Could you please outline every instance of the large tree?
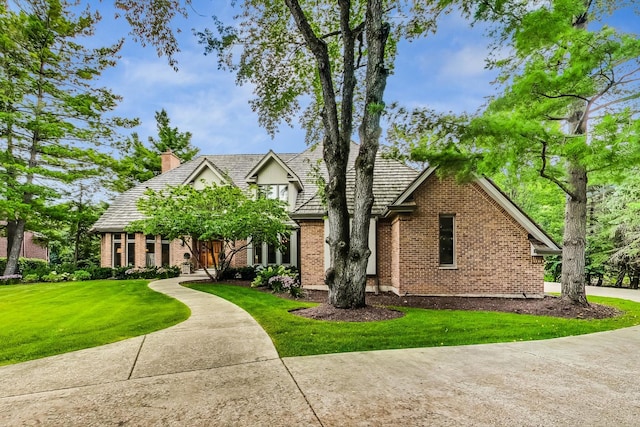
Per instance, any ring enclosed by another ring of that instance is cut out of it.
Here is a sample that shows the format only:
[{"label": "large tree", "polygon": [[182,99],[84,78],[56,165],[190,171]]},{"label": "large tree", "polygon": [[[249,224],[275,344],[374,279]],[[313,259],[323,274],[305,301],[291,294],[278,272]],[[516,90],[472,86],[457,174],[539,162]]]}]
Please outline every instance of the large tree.
[{"label": "large tree", "polygon": [[[300,99],[310,100],[310,104],[301,116],[303,124],[309,132],[308,140],[322,143],[324,162],[328,173],[324,193],[327,205],[331,267],[325,273],[325,283],[329,287],[329,302],[340,309],[365,306],[366,265],[371,252],[368,243],[374,165],[381,132],[380,121],[385,108],[384,95],[387,78],[391,71],[397,43],[401,37],[417,37],[433,29],[433,23],[440,9],[430,3],[375,0],[342,0],[335,2],[287,0],[280,2],[245,0],[235,26],[224,26],[220,21],[214,31],[205,31],[199,35],[209,51],[218,53],[219,65],[235,70],[240,83],[254,84],[256,97],[251,103],[262,125],[272,133],[281,121],[290,122],[300,110]],[[354,205],[347,206],[346,189],[346,172],[351,165],[349,151],[355,132],[360,144],[355,163]],[[242,50],[238,59],[234,56],[239,46]]]},{"label": "large tree", "polygon": [[142,182],[146,181],[161,173],[161,154],[170,150],[183,162],[189,161],[198,154],[199,149],[191,144],[192,133],[188,132],[182,132],[176,127],[171,126],[169,117],[166,111],[163,109],[155,113],[157,132],[157,139],[149,135],[147,146],[142,142],[138,134],[134,133],[122,143],[121,151],[122,155],[115,167],[118,175],[117,179],[111,179],[106,183],[108,187],[118,192],[123,192]]},{"label": "large tree", "polygon": [[211,241],[220,244],[218,256],[211,256],[214,268],[213,274],[204,265],[200,265],[212,280],[218,279],[229,266],[234,256],[239,252],[245,250],[252,241],[266,243],[279,247],[282,239],[289,236],[290,230],[286,223],[288,216],[281,201],[262,197],[255,197],[256,191],[245,192],[235,186],[210,184],[201,189],[188,185],[177,186],[158,191],[148,189],[137,204],[138,209],[145,215],[145,219],[133,222],[126,230],[133,232],[142,232],[146,234],[166,236],[170,240],[181,239],[190,251],[196,263],[201,259],[202,251],[212,249]]},{"label": "large tree", "polygon": [[103,174],[104,168],[112,165],[110,156],[100,153],[98,147],[109,144],[117,127],[132,123],[116,117],[105,118],[105,114],[114,108],[119,98],[105,88],[95,86],[93,82],[105,69],[114,65],[122,42],[106,47],[87,49],[79,41],[84,37],[90,37],[99,16],[86,10],[75,16],[70,12],[70,4],[60,0],[27,0],[0,5],[2,27],[0,71],[0,119],[2,148],[0,214],[7,222],[8,246],[8,261],[4,274],[16,273],[19,252],[27,224],[36,224],[37,217],[44,217],[50,201],[59,195],[58,190],[76,181]]},{"label": "large tree", "polygon": [[[322,142],[324,162],[328,172],[324,194],[327,202],[331,267],[326,271],[325,283],[329,286],[329,302],[340,309],[365,306],[366,266],[371,252],[368,243],[370,211],[373,202],[372,185],[374,164],[379,145],[381,117],[385,109],[384,95],[387,78],[392,69],[397,43],[402,38],[419,37],[434,29],[434,23],[444,4],[452,2],[415,2],[400,0],[344,0],[332,1],[290,0],[278,1],[244,0],[234,25],[227,25],[215,18],[216,29],[199,33],[208,51],[218,53],[219,65],[237,71],[238,83],[253,83],[256,97],[251,103],[261,125],[273,134],[281,120],[290,124],[300,110],[300,100],[310,100],[310,105],[301,116],[303,125],[308,129],[308,142]],[[144,42],[153,43],[159,51],[169,56],[171,65],[175,65],[175,40],[168,24],[176,13],[186,14],[188,1],[170,0],[146,9],[142,0],[118,0],[117,3],[132,26],[134,34]],[[349,165],[350,144],[356,130],[359,137],[359,150],[355,163],[354,204],[349,207],[346,202],[346,172]],[[238,61],[234,54],[240,52]]]},{"label": "large tree", "polygon": [[[478,117],[445,117],[425,111],[410,117],[420,118],[422,128],[427,130],[414,143],[415,153],[445,167],[454,166],[464,172],[474,171],[490,175],[502,170],[534,169],[539,176],[551,182],[566,194],[563,243],[562,284],[562,298],[575,304],[586,305],[585,284],[585,252],[587,221],[587,189],[589,183],[607,182],[625,173],[640,161],[640,41],[636,34],[623,34],[605,24],[611,3],[569,0],[554,0],[531,7],[528,2],[482,2],[478,15],[504,21],[498,33],[513,49],[509,56],[492,63],[502,71],[499,79],[504,85],[504,92],[489,104],[484,114]],[[398,134],[407,136],[409,127],[400,127]],[[591,30],[587,25],[591,20],[594,24]]]}]

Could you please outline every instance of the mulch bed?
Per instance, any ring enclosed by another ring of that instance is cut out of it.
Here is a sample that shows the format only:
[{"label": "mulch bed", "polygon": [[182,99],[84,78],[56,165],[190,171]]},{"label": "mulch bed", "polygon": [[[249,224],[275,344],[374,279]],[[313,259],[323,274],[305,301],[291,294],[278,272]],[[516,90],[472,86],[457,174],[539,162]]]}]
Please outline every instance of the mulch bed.
[{"label": "mulch bed", "polygon": [[[321,303],[320,306],[292,311],[296,315],[319,320],[363,322],[385,320],[401,317],[405,314],[387,307],[410,307],[427,309],[492,311],[523,314],[540,315],[564,318],[581,319],[603,319],[622,315],[620,311],[612,307],[592,303],[587,307],[581,307],[570,304],[554,296],[546,296],[542,298],[513,298],[467,297],[453,297],[399,296],[392,293],[366,294],[366,300],[367,306],[359,309],[337,309],[327,303],[328,295],[326,291],[312,290],[305,290],[304,296],[295,300]],[[244,286],[249,286],[249,282],[241,281],[228,281],[224,282]],[[282,298],[294,299],[286,294],[276,294]],[[266,293],[270,290],[261,289]]]},{"label": "mulch bed", "polygon": [[581,319],[601,319],[614,317],[623,314],[618,310],[612,307],[592,303],[587,307],[579,307],[563,301],[558,297],[548,296],[541,298],[501,298],[479,297],[454,297],[398,296],[392,293],[366,294],[367,307],[349,310],[337,309],[327,304],[327,291],[308,290],[300,300],[324,303],[316,307],[295,311],[295,314],[315,319],[343,321],[364,321],[383,320],[401,317],[403,313],[385,307],[410,307],[427,309],[491,311]]}]

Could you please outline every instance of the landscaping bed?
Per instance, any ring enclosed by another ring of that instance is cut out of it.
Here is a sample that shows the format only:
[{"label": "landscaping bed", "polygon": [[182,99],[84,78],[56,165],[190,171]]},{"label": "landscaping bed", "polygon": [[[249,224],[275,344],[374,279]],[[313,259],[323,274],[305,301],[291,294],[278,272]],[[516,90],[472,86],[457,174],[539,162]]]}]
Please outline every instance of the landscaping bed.
[{"label": "landscaping bed", "polygon": [[[283,298],[301,301],[322,303],[318,306],[294,311],[294,314],[312,319],[355,322],[384,320],[402,317],[403,313],[388,307],[407,307],[427,309],[481,311],[490,311],[574,319],[605,319],[620,316],[622,312],[613,307],[600,304],[592,303],[587,307],[581,307],[570,304],[555,296],[547,295],[543,298],[497,298],[493,297],[415,296],[399,296],[390,292],[386,292],[377,294],[367,293],[366,298],[367,307],[349,310],[337,309],[327,303],[328,292],[319,290],[304,290],[302,297],[294,298],[285,293],[276,293],[275,295]],[[235,285],[249,287],[249,281],[224,281]],[[264,288],[255,288],[264,292],[272,292]]]},{"label": "landscaping bed", "polygon": [[323,303],[319,306],[297,311],[294,313],[302,316],[317,319],[343,321],[368,321],[383,320],[402,316],[401,312],[388,309],[382,307],[408,307],[429,309],[490,311],[547,316],[575,319],[604,319],[614,317],[622,313],[618,310],[609,306],[593,303],[586,307],[579,307],[562,301],[559,297],[549,296],[542,298],[505,298],[440,296],[436,297],[418,296],[398,296],[392,293],[366,294],[367,307],[360,309],[349,310],[337,309],[327,304],[327,291],[307,290],[300,300]]}]

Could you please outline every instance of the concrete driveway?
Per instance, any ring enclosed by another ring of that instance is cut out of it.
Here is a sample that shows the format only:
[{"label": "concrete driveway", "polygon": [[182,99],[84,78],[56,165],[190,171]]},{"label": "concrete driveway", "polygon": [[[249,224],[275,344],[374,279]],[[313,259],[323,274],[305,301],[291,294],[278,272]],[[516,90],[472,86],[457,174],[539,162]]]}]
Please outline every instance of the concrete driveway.
[{"label": "concrete driveway", "polygon": [[[640,422],[640,383],[636,377],[640,369],[640,327],[589,335],[534,342],[367,352],[279,359],[269,337],[246,312],[220,298],[181,287],[176,278],[154,282],[151,286],[188,304],[193,314],[187,321],[162,331],[100,347],[0,368],[0,426],[37,425],[81,426],[85,425],[178,426],[302,426],[473,425],[544,426],[637,426]],[[589,288],[588,294],[611,293],[638,301],[640,292]]]}]

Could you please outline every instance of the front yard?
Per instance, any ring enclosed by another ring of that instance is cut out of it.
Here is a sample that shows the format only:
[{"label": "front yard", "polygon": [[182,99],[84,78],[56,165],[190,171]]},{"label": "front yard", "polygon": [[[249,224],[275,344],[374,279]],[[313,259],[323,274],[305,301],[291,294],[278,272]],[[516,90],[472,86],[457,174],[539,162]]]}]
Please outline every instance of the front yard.
[{"label": "front yard", "polygon": [[163,329],[189,318],[190,311],[185,305],[176,300],[147,288],[148,280],[98,280],[94,281],[44,284],[0,286],[0,365],[11,364],[109,343]]},{"label": "front yard", "polygon": [[586,334],[632,326],[640,324],[640,303],[618,299],[589,297],[590,302],[610,305],[624,312],[621,316],[606,319],[586,320],[483,311],[437,310],[403,307],[395,308],[405,313],[404,317],[389,320],[370,322],[342,322],[315,320],[291,314],[291,310],[313,306],[317,304],[286,299],[247,287],[217,284],[192,284],[191,288],[217,295],[243,308],[255,318],[271,337],[281,357],[374,350],[459,345],[548,339],[565,336]]}]

